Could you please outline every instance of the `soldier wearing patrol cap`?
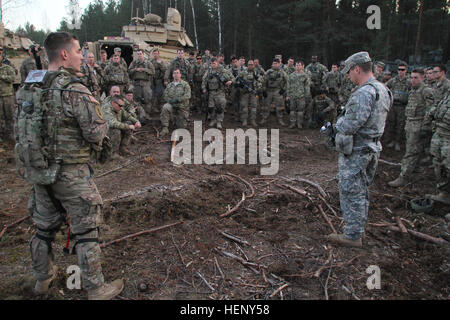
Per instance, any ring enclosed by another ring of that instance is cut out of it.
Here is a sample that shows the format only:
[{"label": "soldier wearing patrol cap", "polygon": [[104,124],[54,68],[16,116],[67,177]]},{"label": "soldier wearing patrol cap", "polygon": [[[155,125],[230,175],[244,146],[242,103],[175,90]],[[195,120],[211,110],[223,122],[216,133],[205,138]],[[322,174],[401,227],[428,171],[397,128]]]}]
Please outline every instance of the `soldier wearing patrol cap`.
[{"label": "soldier wearing patrol cap", "polygon": [[345,115],[339,118],[335,125],[336,134],[335,141],[335,150],[339,152],[338,165],[338,172],[340,203],[345,224],[343,234],[332,234],[328,236],[328,240],[339,245],[362,247],[362,238],[367,220],[369,207],[368,188],[372,182],[376,171],[381,145],[379,140],[383,134],[387,114],[392,104],[392,95],[386,87],[374,78],[372,71],[372,63],[368,52],[359,52],[349,57],[345,62],[344,74],[348,74],[351,81],[359,87],[351,95],[345,107]]},{"label": "soldier wearing patrol cap", "polygon": [[[128,66],[126,62],[122,56],[121,58],[121,48],[119,47],[115,47],[114,50],[114,55],[118,55],[120,57],[120,61],[119,64],[124,68],[127,70],[128,68]],[[111,57],[110,62],[111,64],[113,60],[113,59]]]},{"label": "soldier wearing patrol cap", "polygon": [[384,82],[384,76],[383,72],[385,67],[385,63],[381,61],[378,61],[375,65],[375,73],[374,75],[377,80],[381,82]]}]

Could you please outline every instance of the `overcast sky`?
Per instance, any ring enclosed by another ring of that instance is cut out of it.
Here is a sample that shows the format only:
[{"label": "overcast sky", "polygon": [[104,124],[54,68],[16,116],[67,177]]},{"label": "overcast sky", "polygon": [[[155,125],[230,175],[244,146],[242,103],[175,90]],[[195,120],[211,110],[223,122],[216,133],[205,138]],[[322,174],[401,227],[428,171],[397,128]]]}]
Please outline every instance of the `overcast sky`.
[{"label": "overcast sky", "polygon": [[[8,29],[15,31],[20,26],[24,26],[28,22],[32,23],[37,29],[50,29],[50,31],[56,31],[60,24],[60,22],[63,18],[68,16],[66,7],[70,1],[66,0],[3,0],[4,6],[3,22]],[[78,0],[81,8],[81,13],[83,13],[85,9],[92,0]],[[14,8],[14,3],[18,3],[20,4],[27,3],[27,5]]]}]

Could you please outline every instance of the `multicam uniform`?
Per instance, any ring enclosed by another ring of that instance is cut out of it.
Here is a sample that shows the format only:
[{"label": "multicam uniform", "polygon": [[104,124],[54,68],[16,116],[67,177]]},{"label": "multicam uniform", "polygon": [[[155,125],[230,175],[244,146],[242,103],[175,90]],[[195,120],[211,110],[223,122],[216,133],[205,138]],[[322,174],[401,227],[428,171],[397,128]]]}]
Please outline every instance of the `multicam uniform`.
[{"label": "multicam uniform", "polygon": [[308,107],[308,114],[311,114],[312,116],[310,120],[310,126],[315,127],[320,127],[325,123],[323,122],[328,122],[333,123],[336,119],[337,113],[336,106],[333,100],[326,96],[321,99],[319,95],[314,98]]},{"label": "multicam uniform", "polygon": [[91,159],[91,152],[95,146],[100,146],[108,130],[108,126],[100,109],[99,104],[86,87],[79,83],[72,83],[72,79],[76,77],[74,73],[61,67],[58,71],[49,72],[46,76],[54,78],[50,82],[49,88],[63,88],[76,91],[50,91],[48,101],[54,101],[55,112],[60,114],[55,133],[55,146],[51,146],[49,156],[49,163],[59,162],[61,166],[60,172],[55,183],[48,185],[35,184],[29,203],[29,209],[33,222],[37,227],[37,233],[31,238],[30,245],[33,275],[38,280],[43,281],[53,277],[53,262],[52,243],[62,224],[66,222],[67,213],[71,234],[77,241],[75,247],[84,287],[88,290],[95,289],[104,284],[100,258],[101,251],[98,241],[98,229],[101,222],[101,207],[103,203],[93,179],[94,173],[88,163]]},{"label": "multicam uniform", "polygon": [[288,77],[285,72],[280,69],[276,69],[270,68],[266,73],[263,84],[263,89],[267,96],[265,99],[265,103],[262,115],[262,125],[266,122],[269,116],[270,112],[270,107],[272,103],[274,103],[277,117],[279,123],[282,124],[282,115],[283,117],[282,109],[284,105],[283,100],[283,95],[286,90]]},{"label": "multicam uniform", "polygon": [[118,86],[120,89],[122,95],[126,87],[128,87],[130,82],[128,74],[127,69],[125,69],[118,63],[111,62],[106,68],[104,74],[105,72],[104,81],[105,79],[106,91],[108,95],[112,86]]},{"label": "multicam uniform", "polygon": [[[154,65],[150,62],[146,60],[141,61],[137,59],[130,64],[128,72],[133,84],[134,88],[134,99],[142,104],[146,113],[151,114],[152,104],[151,106],[152,98],[152,92],[151,85],[153,82],[153,78],[155,74],[155,70]],[[143,71],[138,71],[139,67]]]},{"label": "multicam uniform", "polygon": [[181,58],[177,57],[176,58],[172,60],[165,73],[164,77],[164,81],[168,83],[172,81],[173,79],[173,72],[175,69],[179,69],[181,73],[181,79],[189,83],[191,83],[193,78],[193,73],[191,65],[188,61],[188,60],[184,58],[180,59]]},{"label": "multicam uniform", "polygon": [[210,66],[207,71],[204,75],[202,83],[202,91],[206,90],[208,93],[208,113],[212,122],[209,124],[212,125],[217,122],[220,127],[224,119],[224,113],[226,105],[225,90],[225,83],[229,81],[235,82],[234,76],[230,73],[222,66],[219,65],[215,71]]},{"label": "multicam uniform", "polygon": [[386,125],[386,134],[390,136],[392,140],[396,143],[398,149],[402,141],[404,136],[405,118],[405,109],[408,102],[408,95],[411,88],[411,82],[408,76],[402,79],[398,75],[387,82],[386,85],[392,92],[394,96],[394,104],[392,109],[389,113]]},{"label": "multicam uniform", "polygon": [[179,82],[172,81],[174,82],[169,83],[164,93],[164,98],[167,102],[163,107],[161,113],[161,123],[164,128],[169,128],[169,121],[173,113],[175,113],[176,123],[176,128],[186,128],[189,117],[189,101],[191,97],[191,89],[189,83],[183,80]]},{"label": "multicam uniform", "polygon": [[[230,91],[229,100],[229,104],[232,108],[235,121],[239,121],[240,109],[240,104],[239,106],[241,92],[240,91],[239,86],[237,83],[233,83],[235,84],[231,86]],[[232,74],[234,78],[238,77],[239,73],[245,69],[239,66],[235,67],[232,64],[228,70],[231,74]]]},{"label": "multicam uniform", "polygon": [[287,86],[287,97],[289,97],[290,103],[290,117],[291,129],[296,124],[299,129],[303,128],[303,122],[305,117],[306,105],[306,100],[310,99],[311,95],[310,90],[310,79],[308,75],[304,72],[299,73],[295,72],[289,75]]},{"label": "multicam uniform", "polygon": [[84,76],[80,78],[81,81],[83,85],[89,89],[91,93],[97,92],[96,98],[98,98],[98,95],[100,90],[100,86],[98,82],[97,76],[96,76],[94,68],[89,65],[85,63],[83,63],[80,68],[80,71]]},{"label": "multicam uniform", "polygon": [[335,103],[337,105],[339,104],[339,100],[338,95],[340,87],[340,82],[339,84],[340,76],[339,72],[335,72],[331,71],[324,75],[323,82],[328,92],[327,91],[327,96],[332,99]]},{"label": "multicam uniform", "polygon": [[13,124],[14,102],[14,93],[13,84],[15,77],[15,72],[14,68],[6,64],[2,64],[0,67],[0,134],[0,138],[7,139],[13,139]]},{"label": "multicam uniform", "polygon": [[32,70],[36,70],[37,68],[35,58],[30,56],[31,57],[29,57],[23,61],[20,67],[21,82],[23,83],[27,77],[29,72]]},{"label": "multicam uniform", "polygon": [[156,110],[154,111],[160,110],[160,109],[162,102],[164,90],[164,79],[165,73],[167,68],[163,61],[159,59],[152,58],[150,61],[153,65],[155,70],[155,74],[153,78],[153,96],[152,107]]},{"label": "multicam uniform", "polygon": [[318,62],[314,62],[316,63],[310,63],[305,69],[309,71],[311,75],[311,92],[313,97],[317,94],[320,89],[322,85],[322,81],[324,76],[328,71],[328,69],[322,64]]},{"label": "multicam uniform", "polygon": [[[256,126],[256,122],[258,99],[258,95],[250,91],[241,84],[240,113],[240,121],[245,125],[247,124],[247,120],[249,115],[249,106],[250,108],[250,123],[254,126]],[[248,87],[256,92],[260,91],[262,87],[262,78],[258,76],[257,72],[254,70],[245,69],[240,71],[238,75],[242,82],[244,82]]]},{"label": "multicam uniform", "polygon": [[199,112],[205,111],[206,106],[203,106],[202,89],[202,85],[203,77],[208,68],[206,64],[202,63],[198,64],[199,63],[195,63],[193,66],[193,74],[194,72],[193,79],[193,95],[191,110],[193,111],[197,110]]}]

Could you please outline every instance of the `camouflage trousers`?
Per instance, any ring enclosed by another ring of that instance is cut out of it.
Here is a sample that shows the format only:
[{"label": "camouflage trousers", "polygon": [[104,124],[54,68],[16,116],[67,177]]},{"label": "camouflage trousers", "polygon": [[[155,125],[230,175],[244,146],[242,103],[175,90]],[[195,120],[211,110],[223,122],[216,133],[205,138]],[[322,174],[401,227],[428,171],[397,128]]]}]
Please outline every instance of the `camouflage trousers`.
[{"label": "camouflage trousers", "polygon": [[423,138],[421,138],[420,134],[422,121],[407,121],[405,126],[406,140],[406,150],[402,160],[401,175],[404,177],[408,177],[412,174],[424,152],[425,142]]},{"label": "camouflage trousers", "polygon": [[405,109],[406,105],[399,103],[394,103],[392,109],[389,111],[386,122],[386,134],[390,140],[396,142],[400,144],[403,140],[405,135],[404,130],[406,119],[405,113]]},{"label": "camouflage trousers", "polygon": [[213,91],[209,91],[208,110],[209,118],[210,120],[214,120],[218,122],[223,122],[224,118],[224,115],[226,104],[225,92],[220,90],[215,90]]},{"label": "camouflage trousers", "polygon": [[249,110],[250,112],[250,121],[256,121],[257,109],[258,101],[258,97],[251,93],[247,92],[241,94],[240,105],[241,109],[240,114],[240,121],[247,121],[249,117]]},{"label": "camouflage trousers", "polygon": [[344,229],[344,233],[346,237],[355,240],[360,238],[364,232],[366,223],[368,218],[369,202],[369,193],[368,189],[372,182],[375,174],[378,163],[379,154],[366,151],[354,151],[351,155],[346,156],[340,152],[338,162],[338,176],[339,186],[340,204],[345,224]]},{"label": "camouflage trousers", "polygon": [[303,124],[303,121],[305,117],[306,109],[306,105],[305,98],[291,98],[290,101],[290,114],[289,112],[290,118],[290,123],[295,123],[300,122],[300,124]]},{"label": "camouflage trousers", "polygon": [[196,82],[193,87],[193,93],[191,101],[191,110],[194,111],[200,112],[204,112],[204,104],[203,95],[201,87],[201,83]]},{"label": "camouflage trousers", "polygon": [[174,106],[172,104],[166,103],[162,108],[160,118],[162,126],[167,128],[169,127],[169,123],[172,118],[175,118],[175,124],[176,128],[180,128],[183,129],[187,127],[189,116],[189,107],[188,103],[182,104],[178,104]]},{"label": "camouflage trousers", "polygon": [[7,139],[13,139],[13,127],[14,119],[13,121],[14,109],[14,96],[6,96],[4,97],[0,97],[0,138]]},{"label": "camouflage trousers", "polygon": [[133,81],[134,91],[134,100],[140,103],[143,107],[146,112],[146,113],[150,115],[152,110],[152,90],[149,81],[137,80]]},{"label": "camouflage trousers", "polygon": [[100,259],[101,251],[98,241],[98,229],[102,218],[101,213],[102,199],[93,180],[93,170],[86,164],[76,164],[72,165],[63,165],[56,182],[50,186],[35,185],[28,205],[33,222],[37,228],[37,233],[31,238],[30,246],[33,274],[36,280],[42,281],[50,278],[53,274],[53,268],[54,256],[52,252],[52,243],[62,224],[69,220],[71,233],[78,242],[75,247],[84,287],[86,290],[94,289],[102,285],[104,281]]},{"label": "camouflage trousers", "polygon": [[230,90],[230,104],[232,108],[233,115],[236,121],[237,120],[238,120],[240,113],[240,96],[241,96],[239,88],[233,85]]},{"label": "camouflage trousers", "polygon": [[161,109],[161,105],[163,104],[163,100],[164,88],[163,80],[154,80],[153,95],[152,104],[152,108],[153,108],[155,112],[159,112]]},{"label": "camouflage trousers", "polygon": [[112,147],[112,151],[114,155],[115,154],[119,153],[120,149],[123,147],[127,147],[130,145],[132,133],[132,130],[126,130],[114,129],[110,128],[108,132],[108,136],[110,139]]},{"label": "camouflage trousers", "polygon": [[443,188],[445,192],[450,193],[450,183],[448,183],[450,178],[450,137],[441,135],[437,133],[434,133],[431,141],[430,152],[432,156],[433,165],[436,178],[438,183],[437,185],[439,189]]},{"label": "camouflage trousers", "polygon": [[282,111],[284,106],[283,95],[279,94],[280,89],[268,89],[267,92],[267,96],[265,99],[264,107],[262,111],[262,115],[263,119],[268,119],[268,118],[270,114],[270,108],[272,104],[272,102],[275,106],[275,107],[277,118],[282,118]]}]

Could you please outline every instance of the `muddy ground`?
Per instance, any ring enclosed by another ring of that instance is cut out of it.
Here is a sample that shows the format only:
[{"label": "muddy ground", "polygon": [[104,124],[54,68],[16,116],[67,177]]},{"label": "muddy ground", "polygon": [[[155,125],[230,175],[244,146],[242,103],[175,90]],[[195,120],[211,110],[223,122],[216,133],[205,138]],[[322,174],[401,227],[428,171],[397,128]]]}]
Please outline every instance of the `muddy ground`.
[{"label": "muddy ground", "polygon": [[[441,246],[389,229],[388,225],[395,222],[395,217],[400,217],[407,228],[436,237],[449,237],[444,216],[450,209],[438,203],[430,214],[413,213],[408,203],[411,199],[435,192],[433,172],[429,164],[419,167],[413,182],[398,190],[387,186],[387,182],[396,178],[400,168],[380,162],[374,182],[370,189],[371,205],[363,249],[345,248],[330,245],[323,237],[333,231],[318,208],[320,204],[336,231],[343,230],[336,177],[337,169],[337,155],[326,148],[317,130],[280,130],[280,170],[276,176],[261,176],[259,165],[195,165],[175,166],[170,161],[171,143],[158,138],[154,127],[147,125],[135,136],[139,139],[131,148],[137,155],[113,161],[102,167],[95,166],[97,185],[104,201],[104,224],[101,234],[102,243],[141,231],[182,221],[179,225],[112,244],[103,249],[103,270],[107,281],[119,278],[125,279],[125,288],[118,299],[325,299],[448,299],[450,281],[449,246]],[[66,289],[67,267],[76,263],[76,256],[65,256],[62,251],[66,241],[66,231],[59,233],[53,249],[60,269],[47,297],[35,297],[32,292],[33,284],[28,243],[35,230],[30,219],[5,229],[0,239],[0,299],[86,299],[84,291]],[[27,215],[27,202],[31,187],[17,177],[11,145],[1,143],[0,194],[0,225],[8,225]],[[379,266],[381,274],[381,289],[369,290],[366,283],[370,275],[365,271],[372,265]],[[228,217],[219,218],[242,200],[242,194],[251,195],[252,189],[236,176],[245,179],[255,190],[254,197],[246,199],[239,208]],[[399,164],[403,153],[385,149],[380,158]],[[323,201],[318,189],[307,183],[288,179],[303,178],[317,183],[327,194]],[[224,128],[234,128],[238,125],[227,118]],[[290,189],[286,185],[308,192],[306,197]],[[273,115],[269,127],[276,127]],[[108,172],[121,166],[120,170]]]}]

